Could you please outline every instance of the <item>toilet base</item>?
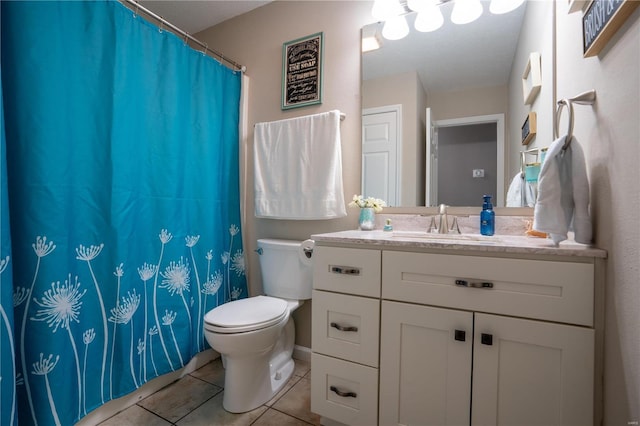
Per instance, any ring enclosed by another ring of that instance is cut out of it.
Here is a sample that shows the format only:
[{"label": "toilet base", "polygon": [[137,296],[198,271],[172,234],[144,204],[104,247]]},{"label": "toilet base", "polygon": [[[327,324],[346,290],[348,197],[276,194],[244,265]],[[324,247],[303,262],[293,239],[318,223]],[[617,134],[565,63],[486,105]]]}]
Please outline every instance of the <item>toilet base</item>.
[{"label": "toilet base", "polygon": [[[250,360],[235,359],[231,361],[227,360],[227,368],[224,376],[235,378],[230,381],[225,380],[225,386],[223,398],[223,406],[225,410],[235,414],[250,411],[266,403],[278,393],[284,386],[293,374],[295,364],[292,358],[287,359],[283,356],[278,356],[270,363],[269,368],[265,368],[264,362],[269,362],[268,355],[257,363],[255,358]],[[252,392],[247,392],[248,388]]]},{"label": "toilet base", "polygon": [[295,363],[292,357],[294,343],[295,327],[293,319],[289,318],[283,329],[280,337],[272,349],[259,354],[246,355],[238,354],[232,357],[226,356],[225,386],[223,400],[223,406],[225,410],[234,413],[241,413],[253,410],[273,398],[284,386],[293,374]]}]

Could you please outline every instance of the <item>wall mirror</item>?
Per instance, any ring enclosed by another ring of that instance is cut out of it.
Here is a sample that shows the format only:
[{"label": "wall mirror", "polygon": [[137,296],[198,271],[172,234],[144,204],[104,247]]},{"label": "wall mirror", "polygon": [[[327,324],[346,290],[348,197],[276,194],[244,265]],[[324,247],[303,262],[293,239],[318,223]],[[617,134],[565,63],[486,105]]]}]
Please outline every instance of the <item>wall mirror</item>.
[{"label": "wall mirror", "polygon": [[[554,102],[554,40],[555,10],[553,2],[526,1],[516,10],[499,15],[489,13],[489,0],[482,0],[483,13],[476,21],[463,25],[453,24],[450,19],[455,0],[439,5],[444,19],[443,27],[431,32],[420,32],[415,29],[416,13],[408,12],[405,16],[410,30],[409,35],[399,40],[387,40],[382,35],[383,21],[367,25],[362,30],[363,37],[373,37],[380,42],[380,48],[362,53],[362,193],[384,199],[393,207],[433,206],[442,203],[454,206],[479,206],[485,193],[493,195],[496,206],[503,206],[509,184],[521,167],[521,150],[549,146],[552,141]],[[523,95],[523,73],[529,64],[531,53],[539,53],[542,78],[541,90],[530,104],[526,104]],[[530,112],[537,113],[538,131],[533,141],[527,146],[522,145],[522,125]]]}]

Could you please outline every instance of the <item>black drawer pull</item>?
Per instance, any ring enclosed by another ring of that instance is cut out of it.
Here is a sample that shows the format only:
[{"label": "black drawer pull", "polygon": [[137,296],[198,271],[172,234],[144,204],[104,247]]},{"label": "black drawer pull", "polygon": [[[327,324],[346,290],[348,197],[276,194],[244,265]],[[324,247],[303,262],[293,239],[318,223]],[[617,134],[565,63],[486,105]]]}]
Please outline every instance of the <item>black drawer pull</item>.
[{"label": "black drawer pull", "polygon": [[332,322],[331,321],[330,326],[344,332],[356,332],[358,331],[358,327],[350,326],[342,326],[334,322]]},{"label": "black drawer pull", "polygon": [[337,266],[331,265],[330,268],[330,272],[338,274],[350,275],[354,275],[356,276],[360,275],[360,269],[355,267],[343,266]]},{"label": "black drawer pull", "polygon": [[492,282],[477,282],[469,281],[461,279],[458,279],[454,281],[456,285],[459,286],[474,288],[478,288],[491,289],[495,286]]},{"label": "black drawer pull", "polygon": [[334,392],[339,396],[344,397],[348,397],[357,398],[357,394],[353,392],[348,392],[340,391],[337,387],[333,386],[330,386],[330,390]]}]

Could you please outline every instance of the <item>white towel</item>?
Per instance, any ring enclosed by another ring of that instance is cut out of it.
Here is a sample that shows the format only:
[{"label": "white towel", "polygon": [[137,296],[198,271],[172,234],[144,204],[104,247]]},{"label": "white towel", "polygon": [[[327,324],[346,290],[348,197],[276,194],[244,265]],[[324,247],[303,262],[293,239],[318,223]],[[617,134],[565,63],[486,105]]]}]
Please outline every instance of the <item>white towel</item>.
[{"label": "white towel", "polygon": [[506,207],[534,207],[536,200],[536,190],[535,185],[529,182],[522,176],[522,172],[518,172],[512,180],[507,193],[507,202]]},{"label": "white towel", "polygon": [[256,124],[254,134],[254,164],[255,216],[263,218],[308,220],[337,218],[346,216],[343,188],[340,131],[340,112],[335,110],[330,112],[290,119]]},{"label": "white towel", "polygon": [[548,151],[539,176],[538,197],[534,212],[534,222],[533,226],[535,230],[548,233],[556,245],[567,239],[567,233],[572,223],[576,242],[590,245],[592,238],[592,227],[589,215],[589,187],[584,154],[582,149],[574,136],[566,151],[562,151],[566,137],[561,137],[552,143]]}]

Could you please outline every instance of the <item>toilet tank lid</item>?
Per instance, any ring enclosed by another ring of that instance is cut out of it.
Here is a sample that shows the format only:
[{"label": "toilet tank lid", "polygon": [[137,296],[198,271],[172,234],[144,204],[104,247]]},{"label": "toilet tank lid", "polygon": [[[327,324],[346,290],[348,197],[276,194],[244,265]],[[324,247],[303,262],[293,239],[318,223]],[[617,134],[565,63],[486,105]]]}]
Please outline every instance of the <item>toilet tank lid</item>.
[{"label": "toilet tank lid", "polygon": [[260,295],[227,303],[214,308],[205,315],[205,322],[212,325],[231,328],[244,327],[256,324],[261,324],[282,317],[289,308],[285,300],[267,296]]},{"label": "toilet tank lid", "polygon": [[258,239],[258,246],[264,247],[265,246],[289,247],[298,249],[302,243],[302,241],[293,240],[277,239]]}]

